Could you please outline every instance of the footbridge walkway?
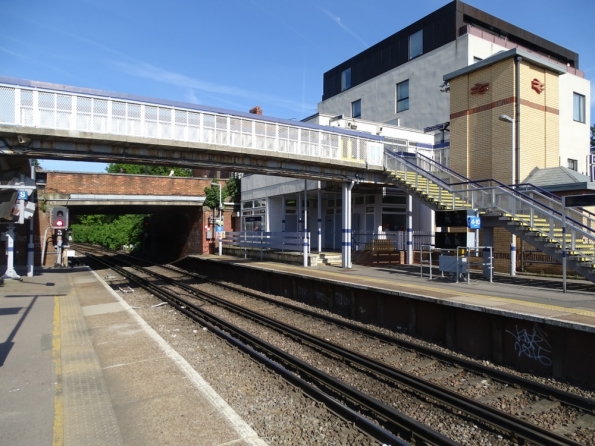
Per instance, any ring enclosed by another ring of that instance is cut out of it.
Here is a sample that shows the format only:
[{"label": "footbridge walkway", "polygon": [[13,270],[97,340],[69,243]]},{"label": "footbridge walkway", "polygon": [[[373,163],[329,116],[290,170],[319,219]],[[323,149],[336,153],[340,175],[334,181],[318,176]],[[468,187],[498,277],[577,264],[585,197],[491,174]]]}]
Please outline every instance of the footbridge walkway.
[{"label": "footbridge walkway", "polygon": [[163,164],[269,174],[336,181],[370,173],[370,179],[383,171],[383,143],[381,137],[348,130],[190,104],[159,100],[117,93],[9,78],[0,78],[0,134],[5,146],[2,153],[31,157],[110,162],[127,162]]}]

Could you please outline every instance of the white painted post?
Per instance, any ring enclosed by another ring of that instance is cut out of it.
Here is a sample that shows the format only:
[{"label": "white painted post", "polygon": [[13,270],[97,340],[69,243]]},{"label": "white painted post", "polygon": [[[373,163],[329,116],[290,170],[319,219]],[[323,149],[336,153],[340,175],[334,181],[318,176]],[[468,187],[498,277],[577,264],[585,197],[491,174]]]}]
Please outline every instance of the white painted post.
[{"label": "white painted post", "polygon": [[563,271],[563,292],[566,293],[567,291],[567,263],[566,240],[566,206],[565,204],[566,198],[564,195],[562,198],[562,253],[563,257],[562,261]]},{"label": "white painted post", "polygon": [[318,253],[321,254],[322,248],[321,249],[322,241],[322,235],[321,231],[322,221],[322,208],[321,197],[322,199],[321,192],[321,183],[322,182],[318,181],[317,205],[318,228]]},{"label": "white painted post", "polygon": [[6,234],[7,263],[7,268],[3,278],[10,279],[15,279],[20,280],[21,278],[14,269],[14,224],[9,224]]},{"label": "white painted post", "polygon": [[285,232],[286,230],[286,197],[284,196],[282,196],[282,232]]},{"label": "white painted post", "polygon": [[413,215],[412,206],[413,199],[411,194],[408,194],[407,197],[407,264],[413,264],[413,220],[412,213]]}]

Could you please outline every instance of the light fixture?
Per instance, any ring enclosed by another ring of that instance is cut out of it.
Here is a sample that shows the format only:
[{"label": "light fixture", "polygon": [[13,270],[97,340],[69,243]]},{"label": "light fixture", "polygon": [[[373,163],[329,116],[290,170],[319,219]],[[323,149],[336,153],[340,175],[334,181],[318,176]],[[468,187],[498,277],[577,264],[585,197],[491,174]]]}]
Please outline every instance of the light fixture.
[{"label": "light fixture", "polygon": [[499,117],[499,120],[505,122],[512,123],[514,122],[513,118],[512,118],[505,114],[501,114]]}]

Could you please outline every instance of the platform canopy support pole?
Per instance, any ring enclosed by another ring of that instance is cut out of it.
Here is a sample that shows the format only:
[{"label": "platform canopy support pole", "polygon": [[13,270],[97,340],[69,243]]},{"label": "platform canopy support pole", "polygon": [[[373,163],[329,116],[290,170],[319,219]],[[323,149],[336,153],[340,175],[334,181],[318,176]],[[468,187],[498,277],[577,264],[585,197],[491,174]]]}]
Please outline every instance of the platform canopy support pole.
[{"label": "platform canopy support pole", "polygon": [[322,202],[321,187],[321,183],[322,182],[318,181],[317,189],[317,210],[318,232],[318,253],[321,254],[322,250]]},{"label": "platform canopy support pole", "polygon": [[406,216],[407,220],[407,264],[413,264],[413,198],[411,194],[407,194],[407,214]]},{"label": "platform canopy support pole", "polygon": [[282,195],[282,232],[286,232],[286,197]]},{"label": "platform canopy support pole", "polygon": [[351,191],[355,182],[343,183],[342,192],[342,199],[343,209],[342,216],[343,220],[342,229],[342,267],[348,269],[352,267],[351,260],[351,207]]}]

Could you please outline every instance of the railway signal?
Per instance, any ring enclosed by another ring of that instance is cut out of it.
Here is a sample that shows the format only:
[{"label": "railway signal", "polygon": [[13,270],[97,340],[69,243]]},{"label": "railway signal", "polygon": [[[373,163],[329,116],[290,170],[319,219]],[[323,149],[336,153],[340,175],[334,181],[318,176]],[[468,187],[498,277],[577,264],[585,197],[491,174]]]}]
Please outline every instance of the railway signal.
[{"label": "railway signal", "polygon": [[68,208],[60,206],[53,208],[50,215],[50,224],[53,229],[66,229],[68,226]]}]

